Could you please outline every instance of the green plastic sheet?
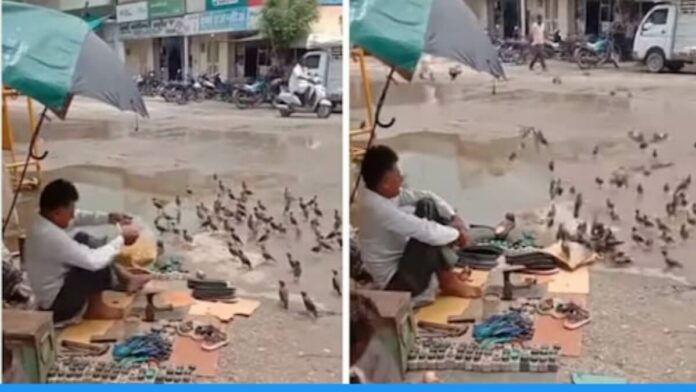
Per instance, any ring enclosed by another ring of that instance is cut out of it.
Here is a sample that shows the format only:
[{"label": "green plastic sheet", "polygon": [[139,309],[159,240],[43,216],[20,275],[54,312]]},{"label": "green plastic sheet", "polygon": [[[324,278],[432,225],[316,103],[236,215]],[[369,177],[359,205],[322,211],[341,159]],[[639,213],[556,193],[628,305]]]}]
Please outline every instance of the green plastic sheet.
[{"label": "green plastic sheet", "polygon": [[3,83],[36,100],[58,112],[64,111],[69,102],[72,79],[79,54],[86,36],[90,30],[88,24],[76,17],[51,9],[7,1],[2,2],[2,46],[3,66],[2,73]]},{"label": "green plastic sheet", "polygon": [[382,61],[410,79],[422,54],[431,7],[431,0],[350,0],[350,35],[351,43],[361,48]]}]

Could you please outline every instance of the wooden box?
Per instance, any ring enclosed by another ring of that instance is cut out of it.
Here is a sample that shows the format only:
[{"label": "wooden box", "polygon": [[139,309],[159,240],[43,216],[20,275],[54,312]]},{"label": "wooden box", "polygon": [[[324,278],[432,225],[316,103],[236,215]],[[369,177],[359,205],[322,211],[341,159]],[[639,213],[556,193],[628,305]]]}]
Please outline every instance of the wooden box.
[{"label": "wooden box", "polygon": [[402,377],[406,374],[408,355],[415,343],[416,331],[416,327],[411,304],[411,296],[409,292],[365,290],[358,290],[357,293],[372,299],[385,322],[385,330],[379,331],[380,337],[382,337],[387,346],[392,352],[400,366]]},{"label": "wooden box", "polygon": [[51,312],[8,309],[3,309],[3,336],[8,347],[19,355],[14,359],[19,361],[30,383],[45,383],[48,372],[53,365],[56,355],[56,349],[55,336]]}]

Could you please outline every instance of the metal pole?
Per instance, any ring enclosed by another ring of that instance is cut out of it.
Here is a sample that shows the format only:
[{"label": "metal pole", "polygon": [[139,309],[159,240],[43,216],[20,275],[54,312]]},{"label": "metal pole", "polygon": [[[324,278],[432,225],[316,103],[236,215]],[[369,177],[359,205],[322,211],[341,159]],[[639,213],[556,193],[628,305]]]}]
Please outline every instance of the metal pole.
[{"label": "metal pole", "polygon": [[524,38],[527,36],[526,21],[526,0],[520,0],[520,8],[521,6],[520,17],[521,21],[520,26],[521,30],[520,31],[522,37],[520,38]]},{"label": "metal pole", "polygon": [[185,35],[184,36],[183,38],[184,44],[183,43],[184,49],[184,54],[183,69],[182,73],[184,81],[188,80],[189,62],[189,37]]},{"label": "metal pole", "polygon": [[[30,161],[33,155],[33,150],[37,140],[42,125],[47,113],[48,107],[44,107],[31,139],[28,149],[25,161],[18,185],[9,208],[5,219],[3,222],[2,230],[3,236],[7,228],[14,209],[25,178]],[[45,153],[41,159],[45,158]]]},{"label": "metal pole", "polygon": [[[387,92],[389,89],[395,69],[391,68],[386,80],[386,82],[383,88],[375,110],[374,118],[372,122],[371,132],[365,150],[367,151],[371,146],[375,138],[377,125],[383,128],[390,128],[394,123],[395,119],[393,118],[387,123],[380,122],[380,115],[383,107]],[[360,173],[358,171],[350,197],[350,205],[354,204],[353,203],[360,183],[361,177]],[[362,161],[361,166],[362,168]]]}]

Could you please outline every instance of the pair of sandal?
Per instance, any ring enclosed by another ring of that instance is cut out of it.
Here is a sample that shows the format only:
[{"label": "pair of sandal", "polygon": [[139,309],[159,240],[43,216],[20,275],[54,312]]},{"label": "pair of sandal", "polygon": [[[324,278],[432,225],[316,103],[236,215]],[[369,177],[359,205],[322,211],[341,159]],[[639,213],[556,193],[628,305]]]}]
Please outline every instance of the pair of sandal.
[{"label": "pair of sandal", "polygon": [[201,348],[206,351],[214,351],[223,347],[229,343],[229,339],[227,333],[216,327],[210,324],[199,323],[192,321],[186,321],[179,324],[177,328],[177,333],[181,336],[189,337],[195,341],[201,341]]},{"label": "pair of sandal", "polygon": [[538,314],[543,315],[548,315],[556,319],[563,320],[563,327],[569,330],[576,330],[587,324],[591,321],[591,316],[589,310],[572,301],[563,301],[552,298],[548,298],[539,302],[536,309]]}]

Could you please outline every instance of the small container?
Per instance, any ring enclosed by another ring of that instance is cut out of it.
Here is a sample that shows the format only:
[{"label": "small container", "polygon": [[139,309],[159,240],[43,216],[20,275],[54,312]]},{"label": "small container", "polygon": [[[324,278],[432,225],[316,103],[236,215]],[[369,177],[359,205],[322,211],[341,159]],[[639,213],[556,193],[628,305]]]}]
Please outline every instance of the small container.
[{"label": "small container", "polygon": [[500,295],[498,293],[491,292],[483,294],[483,319],[485,320],[498,313],[498,309],[501,299]]}]

